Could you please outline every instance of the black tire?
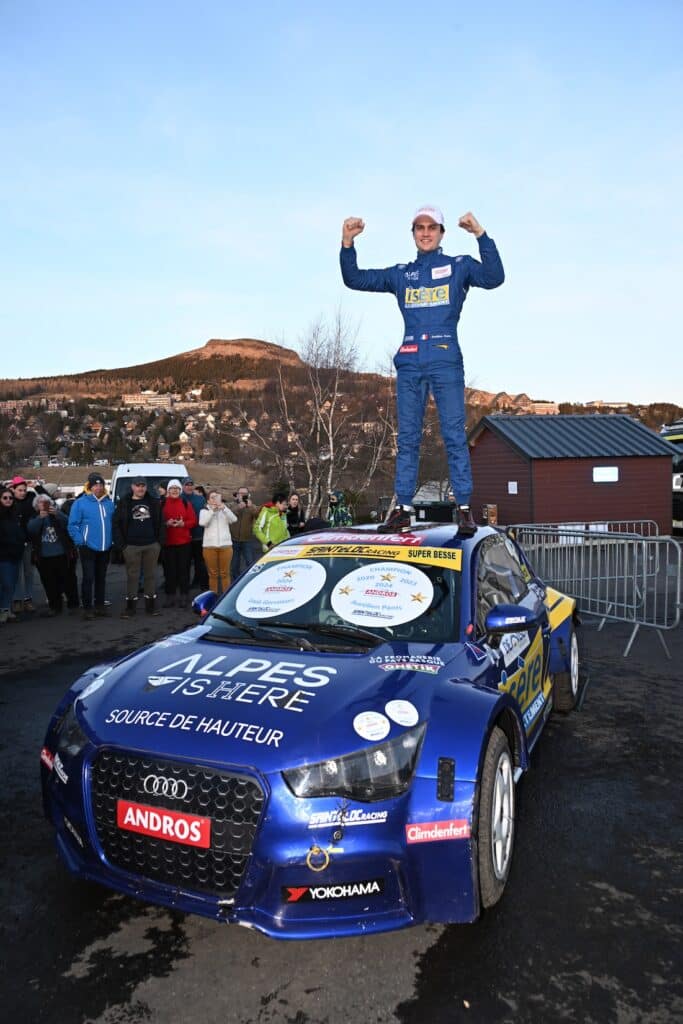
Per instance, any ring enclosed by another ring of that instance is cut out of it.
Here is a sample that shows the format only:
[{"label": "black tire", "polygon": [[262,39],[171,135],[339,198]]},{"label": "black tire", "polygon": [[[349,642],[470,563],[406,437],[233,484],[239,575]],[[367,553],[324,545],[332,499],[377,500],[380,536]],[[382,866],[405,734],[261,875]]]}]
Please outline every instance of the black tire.
[{"label": "black tire", "polygon": [[556,673],[553,678],[553,693],[554,709],[562,713],[567,713],[573,710],[576,706],[578,698],[579,676],[579,651],[577,633],[573,624],[570,628],[569,641],[569,650],[570,670],[566,672]]},{"label": "black tire", "polygon": [[500,900],[508,878],[514,849],[515,829],[515,799],[514,766],[507,737],[500,728],[494,727],[489,739],[483,763],[480,785],[478,825],[478,859],[480,898],[483,907],[491,907]]}]

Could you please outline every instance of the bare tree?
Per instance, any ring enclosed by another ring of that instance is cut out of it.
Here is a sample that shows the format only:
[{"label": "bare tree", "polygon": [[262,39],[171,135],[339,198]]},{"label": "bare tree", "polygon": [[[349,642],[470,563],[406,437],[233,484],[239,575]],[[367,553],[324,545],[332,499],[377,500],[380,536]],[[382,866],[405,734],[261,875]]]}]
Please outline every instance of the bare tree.
[{"label": "bare tree", "polygon": [[[241,406],[239,415],[250,433],[249,443],[267,456],[274,470],[294,488],[296,477],[304,476],[305,506],[308,515],[319,515],[330,491],[346,479],[356,490],[367,490],[382,460],[390,451],[395,440],[386,396],[378,393],[378,385],[369,380],[360,393],[356,372],[358,361],[356,341],[357,331],[338,310],[332,320],[318,319],[300,341],[300,353],[305,366],[298,379],[295,371],[279,364],[270,397],[271,409],[267,408],[269,394],[262,399],[262,409],[269,414],[266,420]],[[279,430],[274,434],[273,419],[277,420]]]}]

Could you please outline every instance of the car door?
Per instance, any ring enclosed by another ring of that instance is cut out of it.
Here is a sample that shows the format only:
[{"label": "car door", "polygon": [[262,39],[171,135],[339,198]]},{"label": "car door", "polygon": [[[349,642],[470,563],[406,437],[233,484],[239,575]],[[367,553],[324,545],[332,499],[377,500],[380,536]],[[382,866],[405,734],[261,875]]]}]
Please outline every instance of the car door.
[{"label": "car door", "polygon": [[[476,634],[481,641],[489,644],[495,653],[494,673],[498,689],[510,693],[519,705],[527,736],[531,739],[539,727],[551,688],[548,672],[550,645],[550,628],[544,604],[537,588],[529,586],[528,575],[521,562],[513,541],[501,534],[486,538],[480,546],[476,574]],[[515,633],[506,633],[496,637],[486,637],[485,618],[491,609],[500,604],[517,605],[534,611],[540,617],[535,622]]]}]

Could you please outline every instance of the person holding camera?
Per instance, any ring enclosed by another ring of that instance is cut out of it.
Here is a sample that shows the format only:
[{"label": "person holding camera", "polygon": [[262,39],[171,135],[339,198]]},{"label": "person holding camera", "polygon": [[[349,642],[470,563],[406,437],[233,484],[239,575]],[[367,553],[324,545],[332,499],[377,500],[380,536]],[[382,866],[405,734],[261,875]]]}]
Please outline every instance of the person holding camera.
[{"label": "person holding camera", "polygon": [[236,518],[236,522],[230,525],[233,551],[230,573],[233,580],[253,564],[258,556],[255,547],[253,533],[254,523],[258,514],[258,510],[251,500],[249,489],[243,486],[233,493],[234,500],[231,509]]},{"label": "person holding camera", "polygon": [[230,586],[231,580],[230,570],[232,554],[232,541],[231,526],[237,523],[237,516],[223,501],[222,493],[218,490],[210,490],[206,506],[199,511],[199,523],[203,528],[203,556],[208,574],[208,585],[210,590],[220,594]]}]

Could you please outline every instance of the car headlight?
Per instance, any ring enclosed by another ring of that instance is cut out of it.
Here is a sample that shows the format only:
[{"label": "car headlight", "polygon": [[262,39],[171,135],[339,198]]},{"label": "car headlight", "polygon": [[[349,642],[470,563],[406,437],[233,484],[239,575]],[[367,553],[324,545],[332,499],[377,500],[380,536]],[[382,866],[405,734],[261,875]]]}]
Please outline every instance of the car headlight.
[{"label": "car headlight", "polygon": [[57,753],[65,754],[73,758],[80,753],[88,742],[88,738],[81,728],[77,720],[74,703],[67,708],[61,720],[56,726],[56,731],[58,739],[57,746]]},{"label": "car headlight", "polygon": [[367,802],[378,801],[398,796],[406,791],[412,779],[427,723],[422,723],[394,739],[337,759],[331,759],[282,772],[286,783],[295,795],[302,798],[336,796]]}]

